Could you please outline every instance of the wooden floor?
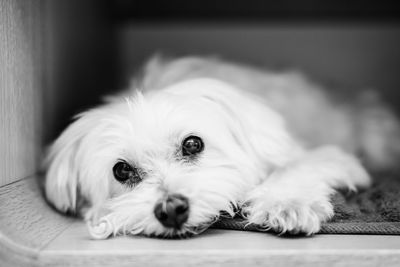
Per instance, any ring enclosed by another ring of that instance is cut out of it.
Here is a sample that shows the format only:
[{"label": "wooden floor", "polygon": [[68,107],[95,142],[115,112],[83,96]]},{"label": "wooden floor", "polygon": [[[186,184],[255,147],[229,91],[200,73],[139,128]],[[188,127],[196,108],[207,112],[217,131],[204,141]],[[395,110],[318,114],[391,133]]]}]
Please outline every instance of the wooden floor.
[{"label": "wooden floor", "polygon": [[79,265],[113,265],[117,266],[138,264],[134,266],[191,266],[200,265],[253,266],[261,264],[265,266],[346,266],[350,265],[359,266],[400,266],[400,237],[394,236],[317,235],[310,238],[284,238],[265,233],[235,231],[211,229],[204,234],[197,237],[183,240],[172,240],[141,237],[118,237],[105,240],[92,240],[89,236],[85,225],[80,222],[75,222],[41,251],[43,262],[49,265],[55,265],[70,259]]},{"label": "wooden floor", "polygon": [[316,235],[312,237],[286,238],[267,233],[211,229],[197,237],[180,240],[161,239],[133,236],[112,238],[105,240],[91,240],[85,224],[81,221],[65,217],[49,209],[41,196],[34,179],[26,179],[22,181],[0,188],[0,266],[147,266],[166,266],[170,267],[183,266],[314,266],[400,266],[400,236],[358,235]]}]

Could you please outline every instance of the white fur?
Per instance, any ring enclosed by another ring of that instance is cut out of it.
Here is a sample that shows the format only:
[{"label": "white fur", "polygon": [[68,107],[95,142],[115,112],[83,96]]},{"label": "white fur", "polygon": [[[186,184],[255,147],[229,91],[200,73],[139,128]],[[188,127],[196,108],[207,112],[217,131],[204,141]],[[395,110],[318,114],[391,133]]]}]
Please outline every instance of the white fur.
[{"label": "white fur", "polygon": [[[233,216],[235,208],[241,208],[249,223],[280,232],[313,234],[319,231],[321,223],[332,217],[334,211],[329,197],[338,189],[354,190],[370,185],[370,177],[353,154],[362,153],[366,163],[377,168],[390,164],[400,151],[399,124],[394,115],[374,96],[372,101],[357,100],[353,105],[335,102],[326,92],[297,73],[277,74],[211,59],[187,58],[169,61],[153,58],[146,66],[143,76],[134,78],[131,89],[122,94],[111,97],[108,103],[79,115],[50,148],[47,159],[46,196],[57,209],[81,214],[87,220],[90,232],[94,238],[106,238],[112,234],[138,234],[162,236],[181,236],[203,232],[223,211]],[[171,193],[181,193],[189,199],[190,213],[188,220],[179,231],[167,228],[157,221],[153,212],[156,202]],[[131,189],[114,180],[112,167],[121,158],[143,170],[143,181]],[[177,156],[182,140],[191,133],[200,136],[206,147],[195,162],[185,162]]]}]

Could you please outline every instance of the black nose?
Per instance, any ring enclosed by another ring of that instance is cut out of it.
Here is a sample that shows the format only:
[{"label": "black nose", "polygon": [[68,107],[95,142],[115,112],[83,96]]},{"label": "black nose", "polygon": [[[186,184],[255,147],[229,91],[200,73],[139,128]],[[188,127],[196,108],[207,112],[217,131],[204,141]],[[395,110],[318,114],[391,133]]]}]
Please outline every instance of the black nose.
[{"label": "black nose", "polygon": [[154,213],[157,219],[166,227],[180,229],[183,224],[187,221],[189,214],[189,204],[188,200],[184,195],[177,194],[170,195],[164,200],[156,204],[154,209]]}]

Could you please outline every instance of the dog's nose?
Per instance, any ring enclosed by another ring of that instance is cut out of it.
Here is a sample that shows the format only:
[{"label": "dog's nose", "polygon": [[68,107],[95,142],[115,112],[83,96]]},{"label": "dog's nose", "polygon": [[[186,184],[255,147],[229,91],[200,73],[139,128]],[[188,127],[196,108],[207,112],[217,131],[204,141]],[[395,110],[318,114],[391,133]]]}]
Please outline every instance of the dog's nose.
[{"label": "dog's nose", "polygon": [[156,204],[154,211],[155,217],[166,227],[180,229],[183,224],[187,221],[189,214],[189,204],[188,199],[184,196],[180,194],[171,194],[166,199]]}]

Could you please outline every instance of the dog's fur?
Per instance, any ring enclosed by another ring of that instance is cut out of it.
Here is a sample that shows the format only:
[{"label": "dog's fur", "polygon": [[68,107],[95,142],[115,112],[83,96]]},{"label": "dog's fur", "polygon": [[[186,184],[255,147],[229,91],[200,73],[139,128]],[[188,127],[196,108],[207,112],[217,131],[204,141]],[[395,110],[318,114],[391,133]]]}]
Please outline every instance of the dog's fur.
[{"label": "dog's fur", "polygon": [[[108,103],[80,114],[52,145],[47,156],[46,196],[57,209],[81,214],[87,221],[93,238],[105,238],[112,234],[139,234],[161,236],[179,236],[201,233],[223,212],[232,216],[237,209],[252,224],[279,232],[312,234],[319,231],[321,223],[334,216],[330,197],[337,189],[354,190],[370,185],[370,177],[355,155],[359,155],[365,165],[375,169],[391,167],[400,151],[400,126],[393,113],[372,93],[359,94],[351,102],[340,100],[296,73],[273,73],[207,58],[185,58],[174,60],[164,60],[157,57],[149,61],[140,76],[135,78],[130,89],[119,95],[109,98]],[[159,200],[175,192],[189,198],[190,212],[187,222],[179,229],[165,227],[156,218],[152,210]],[[138,184],[129,187],[120,183],[113,177],[112,167],[120,158],[141,169],[143,180]],[[179,154],[182,139],[191,134],[199,135],[204,141],[205,149],[194,161],[184,160]]]}]

